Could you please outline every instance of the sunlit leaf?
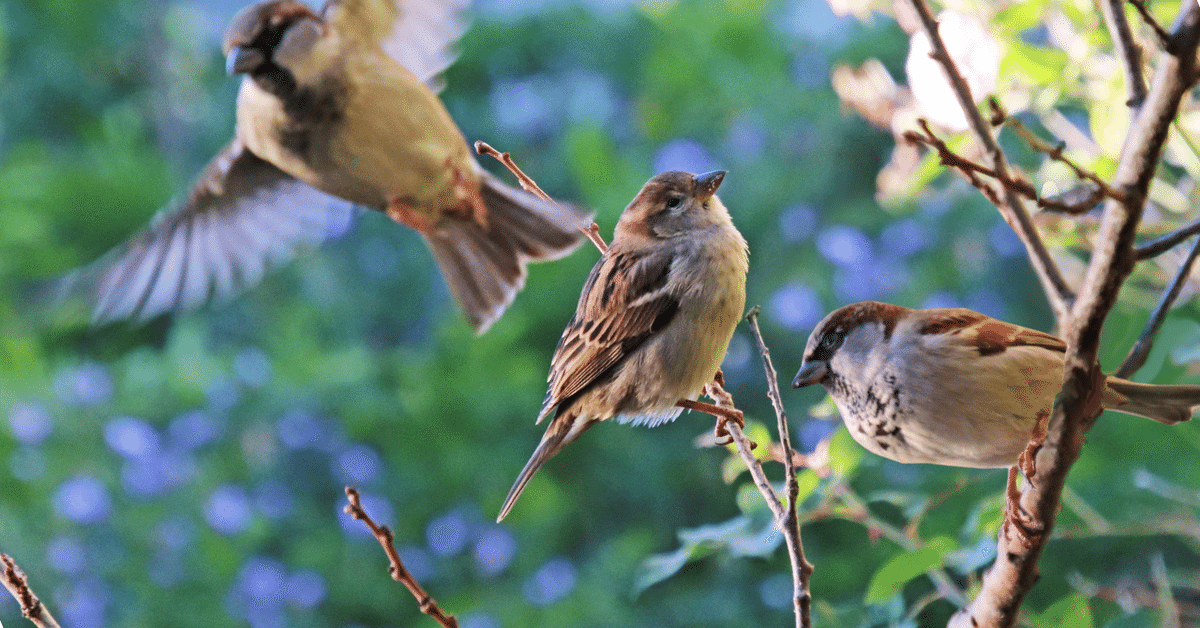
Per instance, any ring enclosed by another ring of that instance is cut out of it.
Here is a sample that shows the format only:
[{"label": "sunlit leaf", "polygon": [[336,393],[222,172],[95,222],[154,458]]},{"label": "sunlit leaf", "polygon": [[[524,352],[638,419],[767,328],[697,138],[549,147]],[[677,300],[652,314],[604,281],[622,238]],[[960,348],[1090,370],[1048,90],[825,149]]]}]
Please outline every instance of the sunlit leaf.
[{"label": "sunlit leaf", "polygon": [[926,546],[918,550],[897,555],[882,565],[871,578],[864,600],[868,605],[884,601],[899,593],[905,584],[914,578],[930,570],[943,564],[948,553],[954,550],[956,546],[955,542],[948,537],[936,537],[928,542]]}]

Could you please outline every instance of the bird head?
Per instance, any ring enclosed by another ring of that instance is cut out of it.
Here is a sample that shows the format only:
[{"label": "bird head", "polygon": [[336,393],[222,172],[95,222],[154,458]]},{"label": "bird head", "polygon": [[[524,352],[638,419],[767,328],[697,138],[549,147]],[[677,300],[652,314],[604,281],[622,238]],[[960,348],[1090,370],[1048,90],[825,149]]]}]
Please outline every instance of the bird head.
[{"label": "bird head", "polygon": [[713,225],[731,222],[728,211],[715,195],[725,175],[725,171],[715,171],[699,175],[677,171],[671,171],[657,175],[649,180],[627,207],[619,220],[616,231],[637,236],[664,239]]},{"label": "bird head", "polygon": [[229,74],[238,73],[252,77],[265,90],[278,96],[293,92],[313,63],[314,50],[325,35],[327,30],[324,20],[303,3],[296,0],[268,0],[248,7],[235,16],[227,28],[223,47],[226,55],[226,67]]},{"label": "bird head", "polygon": [[839,377],[855,377],[878,367],[889,351],[890,341],[897,324],[908,310],[898,306],[870,301],[865,301],[846,306],[832,312],[821,321],[812,332],[805,347],[803,363],[793,382],[794,389],[821,383],[829,390]]}]

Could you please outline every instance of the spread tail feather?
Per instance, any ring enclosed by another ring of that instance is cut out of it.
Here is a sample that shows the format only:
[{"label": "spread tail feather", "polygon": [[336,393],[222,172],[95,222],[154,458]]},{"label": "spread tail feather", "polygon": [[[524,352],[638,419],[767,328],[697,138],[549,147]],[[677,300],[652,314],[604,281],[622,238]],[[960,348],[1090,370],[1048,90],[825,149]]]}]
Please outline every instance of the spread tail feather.
[{"label": "spread tail feather", "polygon": [[447,220],[434,231],[425,234],[447,284],[473,328],[481,335],[500,316],[524,285],[526,263],[555,260],[571,252],[585,239],[579,228],[590,222],[590,217],[574,207],[547,202],[502,182],[488,172],[481,172],[481,193],[486,209],[486,228],[471,220]]},{"label": "spread tail feather", "polygon": [[497,519],[498,523],[508,516],[518,498],[535,473],[543,464],[556,455],[588,429],[600,421],[588,417],[580,416],[560,415],[552,420],[541,441],[520,473],[505,500]]},{"label": "spread tail feather", "polygon": [[1200,386],[1190,385],[1158,385],[1138,383],[1114,377],[1109,377],[1103,403],[1106,408],[1151,419],[1167,425],[1172,425],[1191,419],[1193,410],[1196,406],[1200,406]]}]

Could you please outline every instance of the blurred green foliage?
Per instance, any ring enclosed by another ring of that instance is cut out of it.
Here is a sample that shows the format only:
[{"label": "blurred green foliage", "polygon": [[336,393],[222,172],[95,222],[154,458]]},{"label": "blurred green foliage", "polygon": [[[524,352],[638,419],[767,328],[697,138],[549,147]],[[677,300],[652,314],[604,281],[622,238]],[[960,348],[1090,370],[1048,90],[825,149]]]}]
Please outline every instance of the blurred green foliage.
[{"label": "blurred green foliage", "polygon": [[[790,623],[790,578],[763,505],[726,450],[692,446],[712,423],[694,414],[657,430],[601,425],[542,470],[504,526],[491,523],[507,488],[542,433],[534,424],[552,351],[596,254],[586,247],[562,262],[532,267],[526,290],[486,336],[475,338],[456,312],[419,237],[376,214],[362,215],[352,232],[287,266],[235,301],[146,325],[94,329],[52,305],[45,281],[93,259],[134,232],[186,186],[232,131],[235,81],[224,76],[218,41],[236,2],[14,0],[0,6],[0,471],[0,548],[21,563],[42,597],[68,626],[429,626],[406,593],[389,579],[380,548],[340,512],[346,483],[363,490],[370,513],[392,527],[410,569],[463,626],[740,626]],[[961,304],[1035,328],[1053,325],[1019,243],[979,194],[926,158],[913,173],[912,192],[876,202],[876,175],[892,156],[893,138],[843,109],[829,83],[830,67],[877,58],[902,83],[906,35],[890,18],[835,17],[822,2],[694,1],[646,3],[482,3],[442,96],[466,135],[507,151],[554,196],[593,208],[606,238],[624,205],[655,170],[726,168],[721,195],[751,245],[750,304],[763,304],[763,329],[785,383],[798,365],[806,333],[826,311],[850,301],[873,297],[906,305]],[[867,454],[850,440],[818,392],[784,392],[794,431],[805,450],[828,443],[831,474],[805,473],[804,525],[818,626],[937,625],[956,608],[936,590],[969,589],[994,552],[1005,473],[895,464]],[[1027,607],[1031,625],[1159,626],[1164,582],[1192,612],[1200,602],[1200,424],[1172,427],[1114,415],[1100,421],[1071,477],[1063,513]],[[1124,115],[1121,81],[1088,65],[1111,48],[1090,3],[1044,1],[981,10],[1004,45],[1001,97],[1034,128],[1056,110],[1092,132],[1103,149],[1087,164],[1103,172],[1114,156],[1109,126]],[[1195,382],[1200,313],[1190,296],[1172,315],[1140,380]],[[1123,357],[1177,261],[1139,269],[1106,329],[1104,364],[1111,369]],[[757,354],[740,330],[724,369],[760,443],[773,423]],[[1156,199],[1169,208],[1173,193],[1193,207],[1199,158],[1175,144]],[[1043,221],[1072,278],[1093,222]],[[1069,186],[1069,173],[1001,135],[1039,185]],[[1050,15],[1087,34],[1087,54],[1069,56],[1043,37]],[[1155,213],[1147,229],[1159,232],[1196,213]],[[3,599],[0,620],[21,626],[16,604]],[[1169,23],[1171,1],[1154,8]]]}]

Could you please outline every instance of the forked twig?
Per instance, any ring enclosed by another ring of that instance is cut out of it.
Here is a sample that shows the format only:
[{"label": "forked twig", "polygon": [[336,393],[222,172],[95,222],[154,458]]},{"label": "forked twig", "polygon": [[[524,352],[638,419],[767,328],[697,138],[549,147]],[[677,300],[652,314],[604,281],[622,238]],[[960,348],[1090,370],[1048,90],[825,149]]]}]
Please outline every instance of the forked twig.
[{"label": "forked twig", "polygon": [[427,594],[421,586],[406,569],[395,546],[393,534],[387,526],[377,525],[362,506],[360,496],[356,489],[347,486],[345,490],[349,503],[343,510],[354,518],[364,522],[381,545],[390,562],[389,571],[393,579],[405,585],[416,599],[419,609],[436,620],[444,628],[458,628],[456,617],[444,613],[433,598]]},{"label": "forked twig", "polygon": [[40,628],[60,628],[59,624],[29,586],[27,577],[11,557],[6,554],[0,554],[0,560],[3,564],[3,583],[10,593],[19,603],[23,616],[27,618],[36,626]]},{"label": "forked twig", "polygon": [[1129,0],[1129,2],[1139,13],[1148,26],[1154,31],[1157,38],[1164,51],[1172,52],[1173,40],[1171,36],[1154,18],[1145,4],[1144,0]]},{"label": "forked twig", "polygon": [[[492,156],[512,172],[524,190],[548,202],[556,202],[542,190],[538,184],[521,169],[517,165],[508,152],[501,152],[480,139],[474,145],[477,154]],[[601,253],[605,252],[607,245],[599,234],[599,229],[596,223],[592,221],[591,225],[579,228],[592,242]]]},{"label": "forked twig", "polygon": [[[1003,202],[992,202],[1025,245],[1027,252],[1053,310],[1058,316],[1064,314],[1075,300],[1075,295],[1064,279],[1057,265],[1050,255],[1020,197],[1010,189],[1005,188]],[[923,0],[910,0],[932,45],[931,57],[943,66],[952,88],[969,122],[974,135],[991,161],[992,168],[998,175],[997,180],[1008,179],[1007,162],[987,123],[976,106],[968,85],[951,58],[938,31],[938,23]]]},{"label": "forked twig", "polygon": [[1165,290],[1162,298],[1130,352],[1114,374],[1119,377],[1126,378],[1130,376],[1144,365],[1153,347],[1156,336],[1169,311],[1178,297],[1191,272],[1193,265],[1200,253],[1200,238],[1198,238],[1188,256],[1178,269],[1170,286]]}]

